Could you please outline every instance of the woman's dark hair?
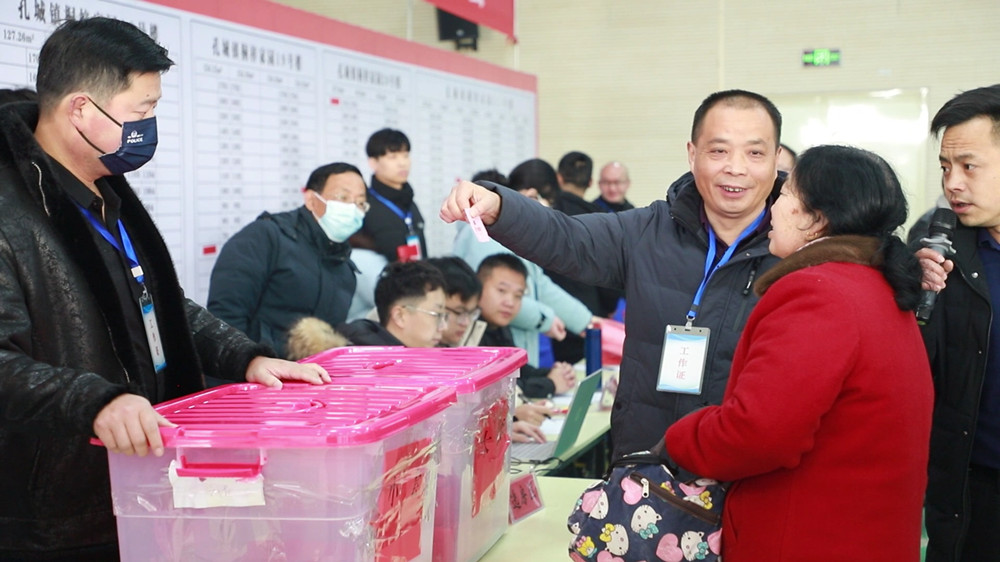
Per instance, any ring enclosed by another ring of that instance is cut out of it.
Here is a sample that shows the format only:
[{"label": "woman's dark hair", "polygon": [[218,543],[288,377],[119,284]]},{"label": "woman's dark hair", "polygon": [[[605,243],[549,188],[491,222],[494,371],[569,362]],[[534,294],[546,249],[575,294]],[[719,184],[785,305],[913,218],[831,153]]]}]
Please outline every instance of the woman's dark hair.
[{"label": "woman's dark hair", "polygon": [[914,310],[919,302],[922,271],[917,259],[895,233],[907,218],[907,203],[898,179],[891,166],[881,157],[871,152],[857,148],[844,146],[823,145],[808,149],[799,158],[791,174],[799,198],[806,210],[822,213],[828,222],[824,235],[858,235],[875,237],[881,241],[882,272],[895,293],[896,304],[903,310]]},{"label": "woman's dark hair", "polygon": [[556,170],[543,159],[533,158],[518,164],[511,172],[509,176],[509,188],[519,191],[535,188],[541,197],[553,204],[560,192]]}]

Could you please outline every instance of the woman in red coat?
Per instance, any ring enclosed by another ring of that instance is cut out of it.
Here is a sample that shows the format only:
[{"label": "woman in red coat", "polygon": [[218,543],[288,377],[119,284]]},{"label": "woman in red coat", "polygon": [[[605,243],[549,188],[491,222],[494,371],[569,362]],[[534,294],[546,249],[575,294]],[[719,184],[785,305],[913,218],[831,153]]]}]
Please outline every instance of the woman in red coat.
[{"label": "woman in red coat", "polygon": [[919,561],[922,501],[925,487],[933,393],[927,357],[913,313],[919,300],[921,267],[894,232],[906,219],[906,201],[892,168],[877,155],[855,148],[822,145],[804,152],[771,210],[770,252],[784,259],[757,282],[754,289],[763,296],[749,318],[736,351],[723,403],[693,412],[669,428],[664,439],[668,454],[683,468],[702,476],[733,482],[724,507],[722,558],[727,562],[758,561]]}]

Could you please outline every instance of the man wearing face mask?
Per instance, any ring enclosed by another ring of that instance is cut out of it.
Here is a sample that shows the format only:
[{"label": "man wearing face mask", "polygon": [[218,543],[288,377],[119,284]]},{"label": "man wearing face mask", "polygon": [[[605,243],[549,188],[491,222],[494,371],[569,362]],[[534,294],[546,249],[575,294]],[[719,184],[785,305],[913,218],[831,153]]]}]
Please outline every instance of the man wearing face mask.
[{"label": "man wearing face mask", "polygon": [[[53,32],[39,52],[36,89],[39,99],[0,106],[0,460],[0,560],[118,560],[116,525],[112,507],[107,454],[163,455],[165,448],[158,428],[169,424],[151,404],[205,389],[205,376],[281,386],[281,379],[319,383],[330,379],[324,370],[273,358],[273,350],[252,341],[185,297],[164,242],[148,213],[123,176],[151,159],[157,143],[155,109],[161,94],[161,75],[173,64],[162,47],[132,24],[107,18],[69,20]],[[88,438],[97,436],[107,448],[91,446]]]},{"label": "man wearing face mask", "polygon": [[270,345],[284,357],[288,331],[301,317],[315,316],[335,327],[346,320],[356,285],[356,268],[350,259],[349,237],[361,228],[368,205],[364,180],[356,166],[339,162],[321,166],[312,172],[303,191],[305,203],[296,210],[278,213],[265,212],[233,236],[223,247],[212,271],[207,306],[213,314],[244,332],[253,340]]}]

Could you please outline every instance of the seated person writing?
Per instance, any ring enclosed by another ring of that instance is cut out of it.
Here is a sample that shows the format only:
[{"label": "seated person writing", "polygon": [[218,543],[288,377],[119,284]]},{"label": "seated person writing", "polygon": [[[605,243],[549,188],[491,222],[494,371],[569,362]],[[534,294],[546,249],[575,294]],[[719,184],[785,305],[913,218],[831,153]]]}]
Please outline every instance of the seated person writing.
[{"label": "seated person writing", "polygon": [[377,283],[375,290],[375,302],[380,321],[361,319],[339,325],[337,331],[349,340],[352,345],[368,345],[422,347],[436,347],[441,341],[443,329],[447,326],[448,316],[445,306],[444,278],[438,269],[424,262],[395,262],[386,267]]},{"label": "seated person writing", "polygon": [[[526,287],[527,270],[519,258],[511,254],[503,253],[489,256],[481,262],[477,273],[483,288],[479,303],[482,319],[488,323],[488,328],[479,344],[485,347],[514,347],[514,343],[508,326],[519,311]],[[528,398],[541,398],[566,392],[575,386],[575,374],[570,364],[558,362],[550,369],[541,369],[527,365],[521,368],[521,374],[517,381],[518,385]]]}]

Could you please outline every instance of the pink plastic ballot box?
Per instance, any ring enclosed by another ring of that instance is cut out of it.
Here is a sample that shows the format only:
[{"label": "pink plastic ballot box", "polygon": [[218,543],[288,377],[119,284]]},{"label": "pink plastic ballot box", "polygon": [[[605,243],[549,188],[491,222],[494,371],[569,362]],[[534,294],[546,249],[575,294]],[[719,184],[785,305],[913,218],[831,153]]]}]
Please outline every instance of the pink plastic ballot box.
[{"label": "pink plastic ballot box", "polygon": [[520,367],[526,363],[526,352],[515,348],[442,348],[358,347],[333,349],[303,360],[324,366],[335,380],[368,381],[372,385],[393,384],[441,385],[457,390],[457,403],[447,410],[441,441],[442,456],[438,473],[437,504],[435,512],[433,558],[434,562],[477,561],[502,536],[508,525],[509,499],[509,437],[513,391]]},{"label": "pink plastic ballot box", "polygon": [[229,384],[162,404],[155,408],[179,427],[160,429],[168,451],[161,457],[108,454],[122,561],[375,561],[379,562],[430,561],[440,437],[446,408],[456,400],[454,388],[411,385],[369,385],[337,380],[329,385],[286,384],[279,390],[252,384]]}]

